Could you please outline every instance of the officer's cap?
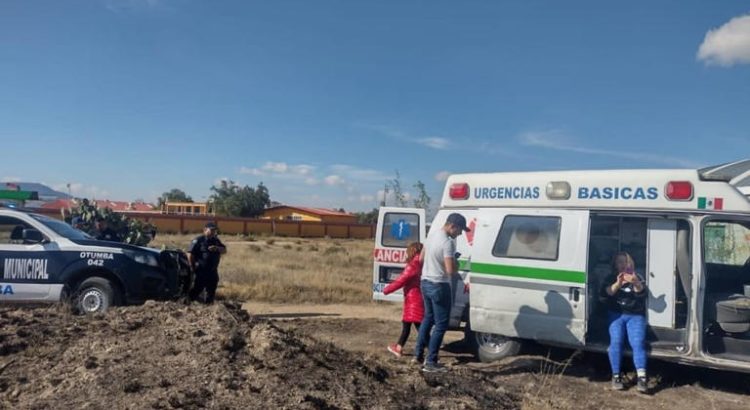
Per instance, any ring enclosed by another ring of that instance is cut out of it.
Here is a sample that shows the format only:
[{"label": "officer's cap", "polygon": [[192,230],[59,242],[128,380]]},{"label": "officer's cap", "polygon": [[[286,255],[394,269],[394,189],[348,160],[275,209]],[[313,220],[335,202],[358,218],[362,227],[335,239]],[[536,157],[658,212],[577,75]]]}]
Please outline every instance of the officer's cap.
[{"label": "officer's cap", "polygon": [[217,229],[217,224],[214,222],[207,222],[204,227],[204,228],[209,229]]}]

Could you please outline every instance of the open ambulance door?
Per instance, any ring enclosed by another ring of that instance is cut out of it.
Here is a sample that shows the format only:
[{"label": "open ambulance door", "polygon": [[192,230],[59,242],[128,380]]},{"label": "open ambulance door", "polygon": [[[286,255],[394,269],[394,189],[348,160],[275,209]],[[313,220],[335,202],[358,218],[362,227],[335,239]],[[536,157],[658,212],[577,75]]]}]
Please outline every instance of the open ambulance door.
[{"label": "open ambulance door", "polygon": [[406,247],[413,242],[424,242],[426,233],[425,209],[390,207],[381,207],[379,211],[375,240],[373,278],[373,300],[403,301],[403,295],[401,290],[388,295],[383,295],[383,290],[387,284],[395,280],[401,273],[406,265]]},{"label": "open ambulance door", "polygon": [[479,333],[543,341],[575,346],[584,344],[586,329],[586,276],[589,218],[589,211],[555,210],[504,209],[481,212],[478,220],[471,265],[470,286],[470,318],[472,330]]}]

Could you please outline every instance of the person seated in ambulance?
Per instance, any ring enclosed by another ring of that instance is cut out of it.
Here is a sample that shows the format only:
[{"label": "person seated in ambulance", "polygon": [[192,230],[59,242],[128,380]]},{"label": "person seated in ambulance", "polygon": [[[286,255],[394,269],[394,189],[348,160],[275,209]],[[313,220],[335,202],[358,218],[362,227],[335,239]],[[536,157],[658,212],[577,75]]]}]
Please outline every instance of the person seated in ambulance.
[{"label": "person seated in ambulance", "polygon": [[609,309],[608,316],[610,343],[608,354],[612,372],[612,386],[616,391],[625,389],[621,373],[620,365],[624,340],[626,334],[633,353],[633,359],[637,374],[637,390],[642,393],[648,393],[647,364],[647,355],[645,346],[646,328],[646,306],[647,294],[645,282],[634,270],[634,262],[631,256],[626,252],[620,252],[613,259],[613,273],[604,283],[601,294]]}]

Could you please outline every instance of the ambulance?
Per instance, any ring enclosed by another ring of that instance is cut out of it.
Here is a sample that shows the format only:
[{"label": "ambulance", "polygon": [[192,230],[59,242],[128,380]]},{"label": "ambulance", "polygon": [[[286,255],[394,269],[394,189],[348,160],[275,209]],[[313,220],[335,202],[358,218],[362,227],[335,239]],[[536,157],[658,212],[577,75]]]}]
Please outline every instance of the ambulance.
[{"label": "ambulance", "polygon": [[[525,341],[602,352],[608,348],[607,309],[599,294],[612,270],[612,256],[623,250],[634,257],[637,271],[648,284],[647,341],[650,357],[704,367],[750,372],[750,159],[699,169],[612,170],[462,174],[449,176],[432,228],[440,230],[449,213],[458,212],[465,216],[472,231],[457,238],[461,279],[452,282],[453,298],[450,326],[457,329],[462,325],[475,346],[475,351],[480,361],[494,361],[517,353]],[[424,241],[426,231],[424,210],[385,207],[380,210],[374,250],[373,299],[401,301],[401,294],[383,295],[382,288],[397,277],[404,265],[406,245],[413,241]]]}]

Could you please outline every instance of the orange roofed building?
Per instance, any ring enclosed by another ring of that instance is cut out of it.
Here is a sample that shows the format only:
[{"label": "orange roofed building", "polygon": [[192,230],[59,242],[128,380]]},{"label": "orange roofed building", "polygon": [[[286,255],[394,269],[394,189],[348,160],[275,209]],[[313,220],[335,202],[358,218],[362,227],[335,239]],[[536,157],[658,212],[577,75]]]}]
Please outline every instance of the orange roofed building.
[{"label": "orange roofed building", "polygon": [[[154,212],[154,207],[150,204],[142,202],[113,201],[107,200],[91,200],[90,202],[95,204],[100,208],[108,208],[118,212]],[[45,203],[39,208],[46,209],[52,209],[57,210],[77,207],[80,203],[74,199],[58,199],[54,201]]]},{"label": "orange roofed building", "polygon": [[355,224],[357,220],[356,216],[345,212],[341,212],[333,210],[318,208],[312,208],[293,206],[282,205],[266,209],[260,219],[292,220],[290,221],[312,221],[330,223]]}]

